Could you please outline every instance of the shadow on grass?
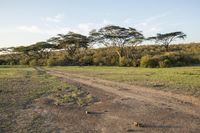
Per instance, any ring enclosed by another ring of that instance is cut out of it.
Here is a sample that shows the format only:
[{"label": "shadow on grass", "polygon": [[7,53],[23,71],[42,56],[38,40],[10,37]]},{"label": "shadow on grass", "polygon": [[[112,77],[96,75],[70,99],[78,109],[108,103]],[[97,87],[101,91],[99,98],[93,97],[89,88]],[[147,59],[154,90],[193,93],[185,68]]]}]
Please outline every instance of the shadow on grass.
[{"label": "shadow on grass", "polygon": [[146,124],[148,125],[145,124],[141,127],[146,128],[161,128],[165,129],[172,128],[180,128],[180,126],[176,126],[166,125],[150,125]]},{"label": "shadow on grass", "polygon": [[133,129],[128,129],[127,132],[143,132],[143,130]]},{"label": "shadow on grass", "polygon": [[[139,128],[144,128],[142,129],[149,128],[162,129],[167,129],[176,128],[180,128],[180,126],[176,126],[166,125],[144,125],[146,124],[143,125]],[[141,132],[145,130],[139,129],[128,129],[127,132]]]}]

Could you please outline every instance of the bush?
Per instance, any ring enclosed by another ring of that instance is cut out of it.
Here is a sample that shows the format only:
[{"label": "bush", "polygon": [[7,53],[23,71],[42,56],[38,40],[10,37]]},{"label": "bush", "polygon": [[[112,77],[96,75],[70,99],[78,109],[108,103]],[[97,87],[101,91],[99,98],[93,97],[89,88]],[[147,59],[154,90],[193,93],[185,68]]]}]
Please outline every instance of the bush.
[{"label": "bush", "polygon": [[79,59],[79,64],[84,65],[92,65],[93,64],[93,60],[92,56],[84,56],[84,57]]},{"label": "bush", "polygon": [[37,65],[37,61],[38,60],[34,59],[30,61],[29,64],[31,66],[37,66],[38,64]]},{"label": "bush", "polygon": [[76,52],[73,56],[67,55],[66,51],[60,50],[62,51],[55,51],[49,54],[44,54],[41,56],[33,54],[27,55],[22,53],[11,55],[0,55],[0,65],[13,65],[17,64],[24,65],[46,65],[50,66],[65,65],[96,65],[105,66],[103,65],[110,66],[130,66],[139,67],[137,66],[146,67],[172,67],[177,66],[200,65],[200,44],[189,44],[187,45],[171,45],[170,52],[165,52],[165,47],[158,45],[145,45],[139,46],[133,49],[129,47],[125,47],[125,52],[126,57],[121,57],[121,60],[113,47],[105,48],[89,49],[85,50],[83,49]]},{"label": "bush", "polygon": [[146,55],[142,57],[140,61],[140,66],[143,67],[150,68],[154,68],[160,66],[158,64],[158,60],[157,59],[152,57],[153,56],[147,55]]},{"label": "bush", "polygon": [[59,59],[52,57],[47,60],[47,65],[50,66],[61,66],[65,64],[65,60],[60,58]]},{"label": "bush", "polygon": [[168,59],[164,59],[163,61],[159,61],[159,67],[162,68],[171,67],[172,65],[170,60]]},{"label": "bush", "polygon": [[132,59],[125,57],[121,57],[119,60],[119,66],[126,66],[130,67],[131,66],[135,66],[136,65],[136,61]]},{"label": "bush", "polygon": [[6,63],[6,61],[1,59],[0,60],[0,65],[5,65]]},{"label": "bush", "polygon": [[138,59],[132,59],[131,64],[131,66],[135,67],[139,67],[140,65],[140,60]]},{"label": "bush", "polygon": [[162,58],[167,59],[170,61],[170,64],[168,65],[173,66],[181,66],[192,65],[200,63],[198,62],[200,61],[196,58],[186,53],[178,52],[177,53],[173,52],[174,53],[165,53]]},{"label": "bush", "polygon": [[120,59],[119,57],[119,66],[126,66],[127,64],[128,63],[126,58],[125,57],[121,57]]},{"label": "bush", "polygon": [[24,56],[21,60],[20,58],[19,64],[22,65],[29,65],[29,63],[30,59],[25,57]]}]

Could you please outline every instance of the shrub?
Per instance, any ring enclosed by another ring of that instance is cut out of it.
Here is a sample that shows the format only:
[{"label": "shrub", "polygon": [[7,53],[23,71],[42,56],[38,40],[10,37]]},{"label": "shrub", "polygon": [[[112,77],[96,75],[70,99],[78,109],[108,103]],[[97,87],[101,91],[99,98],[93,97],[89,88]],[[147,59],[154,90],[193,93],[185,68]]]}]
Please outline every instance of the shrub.
[{"label": "shrub", "polygon": [[116,58],[112,57],[110,61],[110,65],[115,66],[116,65],[118,60]]},{"label": "shrub", "polygon": [[11,55],[0,55],[0,65],[13,65],[17,64],[24,65],[47,65],[51,66],[62,65],[91,65],[122,66],[132,66],[136,67],[140,66],[145,67],[170,67],[179,66],[196,65],[200,64],[200,44],[193,44],[183,45],[171,45],[170,52],[165,52],[164,46],[156,45],[145,45],[139,46],[134,48],[126,47],[125,52],[126,50],[126,57],[118,58],[119,57],[113,47],[82,50],[77,51],[73,56],[68,55],[65,51],[61,50],[52,52],[49,54],[44,54],[41,56],[34,54],[27,55],[22,53]]},{"label": "shrub", "polygon": [[52,66],[56,65],[55,60],[56,59],[51,58],[47,60],[47,64],[48,66]]},{"label": "shrub", "polygon": [[64,65],[65,61],[64,63],[65,60],[61,58],[58,58],[52,57],[47,60],[47,65],[50,66],[60,66]]},{"label": "shrub", "polygon": [[79,59],[79,64],[84,65],[92,65],[93,64],[93,60],[92,56],[84,56],[84,57]]},{"label": "shrub", "polygon": [[29,63],[30,59],[25,57],[22,57],[19,62],[20,65],[29,65]]},{"label": "shrub", "polygon": [[95,57],[94,56],[93,61],[94,65],[99,65],[100,59],[101,58]]},{"label": "shrub", "polygon": [[168,59],[164,59],[163,61],[159,61],[159,67],[162,68],[171,67],[172,65],[170,60]]},{"label": "shrub", "polygon": [[147,55],[146,55],[142,57],[140,61],[140,66],[143,67],[150,68],[154,68],[160,66],[158,64],[158,60],[157,59],[152,57],[153,56]]},{"label": "shrub", "polygon": [[132,63],[133,60],[124,56],[125,57],[121,57],[119,60],[119,66],[133,66],[133,61]]},{"label": "shrub", "polygon": [[173,66],[182,66],[191,65],[198,64],[198,59],[186,53],[178,52],[177,53],[173,52],[174,53],[168,53],[164,54],[164,58],[165,58],[169,59],[171,63],[170,65]]},{"label": "shrub", "polygon": [[31,66],[37,66],[38,64],[37,65],[37,61],[38,60],[34,59],[30,61],[29,64]]},{"label": "shrub", "polygon": [[136,59],[132,59],[131,64],[131,66],[136,67],[140,66],[140,60]]},{"label": "shrub", "polygon": [[5,65],[6,63],[6,61],[1,59],[0,60],[0,65]]}]

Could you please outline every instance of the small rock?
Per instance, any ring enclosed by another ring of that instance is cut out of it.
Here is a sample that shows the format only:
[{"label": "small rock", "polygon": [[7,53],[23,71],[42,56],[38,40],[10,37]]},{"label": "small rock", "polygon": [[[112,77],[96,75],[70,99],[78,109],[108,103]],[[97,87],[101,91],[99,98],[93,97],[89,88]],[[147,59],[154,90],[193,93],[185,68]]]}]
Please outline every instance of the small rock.
[{"label": "small rock", "polygon": [[53,103],[57,106],[62,105],[58,102]]},{"label": "small rock", "polygon": [[90,114],[92,112],[86,111],[85,112],[86,114]]},{"label": "small rock", "polygon": [[142,127],[142,124],[137,122],[135,122],[132,124],[136,127]]},{"label": "small rock", "polygon": [[85,111],[86,115],[87,114],[99,115],[104,113],[106,112],[95,112],[91,111],[93,112],[89,111]]},{"label": "small rock", "polygon": [[93,114],[95,112],[85,111],[86,114]]}]

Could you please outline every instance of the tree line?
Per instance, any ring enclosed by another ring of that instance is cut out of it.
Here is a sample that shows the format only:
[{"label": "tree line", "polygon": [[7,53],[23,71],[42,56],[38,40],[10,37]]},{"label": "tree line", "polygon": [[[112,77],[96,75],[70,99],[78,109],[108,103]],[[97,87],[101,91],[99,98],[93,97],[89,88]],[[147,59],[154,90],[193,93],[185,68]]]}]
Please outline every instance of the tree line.
[{"label": "tree line", "polygon": [[[97,30],[95,29],[90,32],[88,36],[82,35],[78,33],[70,32],[66,34],[59,34],[43,42],[38,42],[34,44],[28,46],[24,46],[8,48],[4,48],[0,49],[3,53],[7,52],[8,53],[0,56],[0,65],[11,64],[9,65],[15,64],[36,66],[37,65],[43,66],[68,65],[78,65],[82,66],[87,65],[99,65],[116,66],[155,67],[170,67],[174,66],[195,65],[199,63],[199,58],[198,53],[193,54],[193,51],[183,51],[183,48],[178,45],[170,47],[170,45],[174,40],[186,38],[186,34],[180,31],[162,34],[158,34],[152,37],[146,37],[139,31],[132,27],[127,28],[113,25],[109,25],[101,28]],[[146,41],[151,41],[155,44],[150,46],[146,45],[140,45]]]}]

